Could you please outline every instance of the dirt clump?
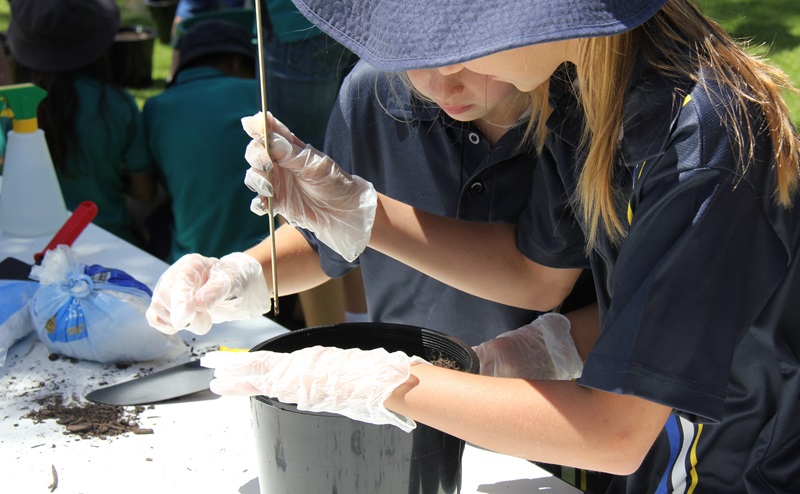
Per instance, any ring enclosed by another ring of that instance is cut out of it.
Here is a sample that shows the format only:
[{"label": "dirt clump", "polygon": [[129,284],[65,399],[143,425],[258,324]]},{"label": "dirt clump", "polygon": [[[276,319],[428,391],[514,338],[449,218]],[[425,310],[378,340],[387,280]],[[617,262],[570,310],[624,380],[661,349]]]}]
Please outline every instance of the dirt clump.
[{"label": "dirt clump", "polygon": [[55,420],[57,424],[65,426],[64,434],[75,434],[82,439],[95,438],[104,439],[130,432],[134,434],[153,434],[153,429],[141,428],[138,420],[141,413],[145,410],[145,406],[126,407],[89,403],[65,405],[61,395],[50,395],[37,400],[38,408],[31,411],[24,417],[39,423],[49,420]]}]

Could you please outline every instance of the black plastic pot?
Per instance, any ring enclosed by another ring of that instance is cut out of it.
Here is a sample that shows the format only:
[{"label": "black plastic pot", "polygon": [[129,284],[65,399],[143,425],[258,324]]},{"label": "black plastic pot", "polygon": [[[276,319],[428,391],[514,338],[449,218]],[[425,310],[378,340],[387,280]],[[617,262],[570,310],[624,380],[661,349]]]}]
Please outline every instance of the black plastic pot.
[{"label": "black plastic pot", "polygon": [[[256,396],[250,400],[258,461],[261,494],[334,493],[357,493],[450,494],[460,492],[463,441],[420,423],[412,432],[407,433],[394,426],[367,424],[334,414],[299,411],[295,405],[283,403],[264,396]],[[471,347],[454,338],[431,330],[403,325],[372,323],[346,323],[305,329],[284,334],[262,343],[252,349],[288,352],[316,345],[368,349],[383,347],[389,351],[401,351],[433,361],[444,359],[455,362],[461,371],[479,373],[479,360]]]},{"label": "black plastic pot", "polygon": [[179,0],[144,0],[143,3],[146,6],[155,25],[159,40],[161,44],[169,45],[171,41],[172,27]]},{"label": "black plastic pot", "polygon": [[114,82],[120,86],[132,88],[144,88],[152,85],[152,74],[155,33],[151,28],[139,25],[133,26],[121,26],[110,49],[110,56]]}]

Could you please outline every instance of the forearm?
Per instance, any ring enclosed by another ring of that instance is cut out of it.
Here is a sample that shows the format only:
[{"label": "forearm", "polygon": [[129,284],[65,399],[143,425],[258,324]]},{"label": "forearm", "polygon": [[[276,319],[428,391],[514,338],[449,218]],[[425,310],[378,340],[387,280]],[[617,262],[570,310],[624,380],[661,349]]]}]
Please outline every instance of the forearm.
[{"label": "forearm", "polygon": [[145,172],[127,176],[125,193],[132,198],[147,203],[151,201],[156,197],[157,187],[154,171],[150,170]]},{"label": "forearm", "polygon": [[[288,225],[284,225],[275,230],[277,262],[276,260],[279,295],[283,296],[298,293],[315,287],[330,279],[322,270],[317,252],[313,249],[300,232]],[[244,252],[254,257],[261,264],[268,287],[272,292],[272,280],[271,271],[272,257],[271,240],[269,237],[257,245]]]},{"label": "forearm", "polygon": [[412,376],[406,384],[398,388],[385,403],[389,409],[487,449],[528,459],[626,475],[636,469],[662,428],[670,409],[635,397],[611,394],[583,387],[572,381],[529,381],[472,375],[428,365],[414,365],[412,369]]},{"label": "forearm", "polygon": [[516,247],[516,226],[507,224],[471,222],[442,217],[420,211],[380,194],[379,201],[369,246],[451,286],[480,297],[504,304],[535,310],[546,311],[558,305],[569,293],[581,270],[548,268],[530,261]]}]

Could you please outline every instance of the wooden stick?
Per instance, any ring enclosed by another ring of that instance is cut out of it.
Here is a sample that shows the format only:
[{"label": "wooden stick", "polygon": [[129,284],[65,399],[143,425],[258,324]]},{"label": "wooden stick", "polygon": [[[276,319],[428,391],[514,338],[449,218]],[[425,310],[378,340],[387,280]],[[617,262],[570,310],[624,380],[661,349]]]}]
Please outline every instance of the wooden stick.
[{"label": "wooden stick", "polygon": [[[260,73],[259,75],[262,111],[264,118],[264,145],[268,153],[268,146],[267,133],[268,129],[267,108],[266,81],[265,53],[263,40],[262,11],[262,0],[255,0],[257,39],[258,58]],[[279,312],[276,252],[275,225],[272,197],[268,197],[267,202],[270,225],[271,251],[271,270],[273,294],[273,314],[278,316]]]}]

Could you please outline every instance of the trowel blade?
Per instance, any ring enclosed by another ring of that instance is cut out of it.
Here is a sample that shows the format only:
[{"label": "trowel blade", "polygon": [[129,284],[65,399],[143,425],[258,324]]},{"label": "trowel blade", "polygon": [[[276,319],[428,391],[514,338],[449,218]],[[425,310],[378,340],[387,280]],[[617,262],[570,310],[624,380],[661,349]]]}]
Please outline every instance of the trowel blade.
[{"label": "trowel blade", "polygon": [[200,367],[200,360],[196,360],[124,382],[95,390],[89,393],[86,398],[92,402],[110,405],[128,406],[150,404],[181,397],[208,389],[214,374],[214,369]]}]

